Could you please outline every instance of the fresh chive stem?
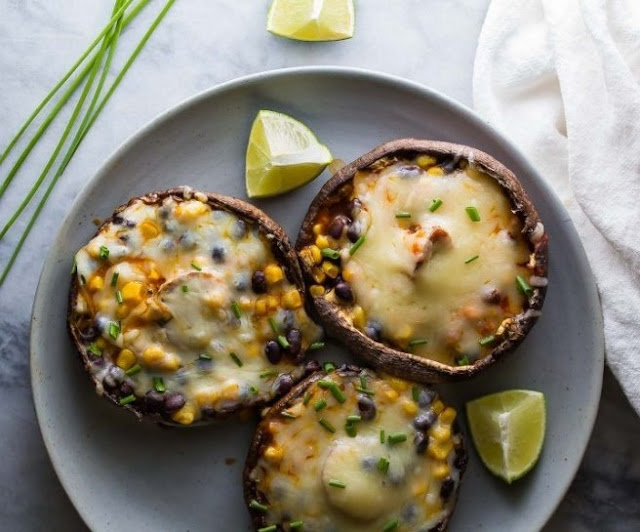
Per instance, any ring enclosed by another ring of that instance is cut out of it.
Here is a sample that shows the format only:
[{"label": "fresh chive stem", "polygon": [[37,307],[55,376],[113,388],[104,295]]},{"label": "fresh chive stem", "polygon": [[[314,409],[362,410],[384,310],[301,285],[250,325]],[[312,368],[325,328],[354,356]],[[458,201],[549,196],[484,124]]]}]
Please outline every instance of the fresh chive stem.
[{"label": "fresh chive stem", "polygon": [[388,472],[389,466],[389,460],[384,457],[381,457],[378,462],[377,466],[378,470],[385,474]]},{"label": "fresh chive stem", "polygon": [[321,399],[314,404],[314,409],[315,411],[319,411],[323,409],[327,406],[327,403],[325,399]]},{"label": "fresh chive stem", "polygon": [[398,519],[393,519],[389,521],[384,524],[383,528],[383,532],[391,532],[397,528],[399,523]]},{"label": "fresh chive stem", "polygon": [[119,289],[116,293],[115,297],[117,302],[119,305],[123,303],[123,298],[122,294],[120,290]]},{"label": "fresh chive stem", "polygon": [[408,344],[408,347],[411,348],[418,346],[427,344],[429,340],[425,339],[413,339],[415,340],[411,340]]},{"label": "fresh chive stem", "polygon": [[109,336],[115,340],[116,339],[117,339],[120,333],[120,325],[116,322],[111,322],[109,325],[108,330]]},{"label": "fresh chive stem", "polygon": [[346,488],[346,484],[344,482],[337,479],[330,479],[328,483],[329,485],[330,486],[342,489],[344,489]]},{"label": "fresh chive stem", "polygon": [[465,366],[470,364],[470,362],[467,356],[464,356],[457,360],[457,365],[460,366]]},{"label": "fresh chive stem", "polygon": [[336,260],[340,258],[340,251],[329,248],[325,248],[321,250],[321,253],[323,257],[331,259]]},{"label": "fresh chive stem", "polygon": [[275,525],[269,525],[265,527],[259,528],[257,532],[276,532],[277,530],[277,525],[273,524]]},{"label": "fresh chive stem", "polygon": [[126,369],[125,374],[128,376],[132,376],[140,372],[142,368],[141,367],[138,363],[127,370]]},{"label": "fresh chive stem", "polygon": [[483,338],[478,341],[479,345],[483,347],[487,346],[491,344],[495,341],[495,337],[494,335],[490,335],[488,336]]},{"label": "fresh chive stem", "polygon": [[189,289],[188,290],[188,285],[182,285],[181,289],[183,293],[188,293]]},{"label": "fresh chive stem", "polygon": [[351,415],[347,416],[347,422],[352,423],[360,422],[362,419],[363,418],[359,415]]},{"label": "fresh chive stem", "polygon": [[201,354],[200,354],[198,358],[201,360],[211,361],[212,360],[212,356],[208,355],[210,354],[203,353]]},{"label": "fresh chive stem", "polygon": [[265,512],[268,510],[268,506],[265,505],[260,503],[256,500],[255,499],[250,502],[249,507],[253,509],[261,512]]},{"label": "fresh chive stem", "polygon": [[328,389],[332,394],[337,401],[342,404],[346,401],[346,395],[342,391],[337,384],[331,381],[323,380],[318,381],[318,386],[324,389]]},{"label": "fresh chive stem", "polygon": [[116,287],[117,285],[118,280],[119,276],[119,271],[118,273],[117,271],[113,273],[112,276],[110,284],[111,287]]},{"label": "fresh chive stem", "polygon": [[472,222],[479,222],[481,219],[480,215],[476,207],[474,206],[467,206],[469,207],[464,208]]},{"label": "fresh chive stem", "polygon": [[330,362],[327,362],[323,364],[323,368],[325,372],[329,373],[334,371],[336,368],[334,364]]},{"label": "fresh chive stem", "polygon": [[466,265],[470,263],[473,262],[479,258],[479,255],[477,254],[471,257],[470,257],[464,261]]},{"label": "fresh chive stem", "polygon": [[242,361],[237,355],[236,353],[232,352],[230,353],[230,357],[238,367],[242,367],[244,365]]},{"label": "fresh chive stem", "polygon": [[161,393],[166,391],[166,389],[163,378],[161,377],[154,377],[153,380],[153,385],[156,391],[161,392]]},{"label": "fresh chive stem", "polygon": [[361,235],[351,247],[350,246],[349,253],[352,257],[356,252],[361,246],[365,241],[366,239],[365,235]]},{"label": "fresh chive stem", "polygon": [[325,346],[325,343],[321,341],[317,342],[315,342],[310,345],[309,347],[309,351],[313,351],[321,349]]},{"label": "fresh chive stem", "polygon": [[202,267],[196,263],[194,262],[192,262],[191,265],[191,267],[197,271],[202,271]]},{"label": "fresh chive stem", "polygon": [[401,212],[397,212],[395,215],[395,218],[400,219],[409,219],[413,216],[412,215],[410,212],[402,211]]},{"label": "fresh chive stem", "polygon": [[387,439],[387,442],[392,445],[399,443],[405,442],[407,439],[407,435],[403,433],[393,433],[395,434],[390,434]]},{"label": "fresh chive stem", "polygon": [[360,386],[356,386],[355,388],[357,392],[363,393],[367,395],[373,396],[376,393],[374,391]]},{"label": "fresh chive stem", "polygon": [[306,392],[303,398],[303,403],[306,407],[310,401],[312,397],[312,395],[310,392]]},{"label": "fresh chive stem", "polygon": [[242,312],[240,308],[238,303],[234,300],[231,304],[231,308],[234,315],[237,319],[241,319],[242,317]]},{"label": "fresh chive stem", "polygon": [[323,418],[321,418],[318,422],[324,429],[331,433],[335,433],[336,431],[335,427],[327,420]]},{"label": "fresh chive stem", "polygon": [[380,432],[380,443],[384,444],[386,440],[385,435],[385,431],[383,428]]},{"label": "fresh chive stem", "polygon": [[274,318],[273,317],[269,317],[268,320],[270,326],[273,332],[277,334],[279,333],[279,329],[277,324]]},{"label": "fresh chive stem", "polygon": [[102,356],[102,351],[94,342],[87,347],[87,350],[96,356]]},{"label": "fresh chive stem", "polygon": [[136,401],[136,397],[133,393],[125,397],[121,397],[119,400],[119,404],[121,405],[125,405],[133,402]]},{"label": "fresh chive stem", "polygon": [[522,293],[523,293],[527,296],[531,296],[533,292],[532,288],[529,284],[522,276],[518,275],[517,277],[516,275],[516,280],[518,287]]},{"label": "fresh chive stem", "polygon": [[267,378],[272,377],[278,375],[278,372],[275,370],[271,370],[267,371],[260,373],[259,377],[262,378]]},{"label": "fresh chive stem", "polygon": [[347,422],[345,425],[345,431],[349,437],[355,437],[357,434],[357,429],[355,425],[355,424]]},{"label": "fresh chive stem", "polygon": [[437,198],[434,199],[433,199],[430,206],[429,207],[429,211],[431,212],[435,212],[443,203],[443,202],[441,199]]},{"label": "fresh chive stem", "polygon": [[277,340],[280,345],[283,349],[287,349],[291,346],[290,345],[288,341],[284,335],[279,335],[277,338]]},{"label": "fresh chive stem", "polygon": [[419,401],[420,391],[419,387],[415,386],[413,386],[412,389],[412,398],[416,403]]},{"label": "fresh chive stem", "polygon": [[299,521],[293,521],[289,523],[289,528],[292,530],[296,530],[301,528],[304,526],[304,522],[301,520],[297,520]]}]

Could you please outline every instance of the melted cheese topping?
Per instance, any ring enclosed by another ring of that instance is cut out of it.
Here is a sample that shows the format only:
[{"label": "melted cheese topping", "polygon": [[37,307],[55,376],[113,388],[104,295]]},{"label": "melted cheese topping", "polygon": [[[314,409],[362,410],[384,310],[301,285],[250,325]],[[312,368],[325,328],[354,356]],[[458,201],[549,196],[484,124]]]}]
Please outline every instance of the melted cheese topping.
[{"label": "melted cheese topping", "polygon": [[[300,379],[302,371],[286,353],[279,364],[274,365],[265,357],[265,343],[293,329],[301,331],[301,353],[318,337],[320,331],[304,312],[301,294],[289,281],[272,253],[270,243],[257,227],[225,211],[211,209],[204,194],[197,193],[194,199],[184,201],[168,196],[160,206],[134,201],[75,255],[80,288],[75,305],[75,318],[79,328],[95,327],[100,331],[100,337],[88,346],[95,363],[91,370],[103,382],[114,364],[129,373],[126,379],[138,401],[155,386],[154,379],[162,378],[166,392],[179,392],[186,402],[179,411],[170,413],[174,421],[185,424],[198,420],[207,409],[219,411],[268,399],[278,394],[278,377],[286,372]],[[265,272],[264,294],[254,294],[251,277],[258,270]],[[269,322],[270,318],[279,330],[276,335]]]},{"label": "melted cheese topping", "polygon": [[[380,530],[391,521],[398,519],[398,531],[428,530],[451,513],[455,500],[453,493],[460,481],[460,473],[456,463],[456,450],[461,449],[461,438],[450,428],[456,416],[455,410],[444,406],[434,393],[421,388],[411,389],[407,382],[397,379],[382,380],[374,377],[368,372],[362,372],[377,410],[374,419],[353,422],[354,432],[347,434],[347,415],[360,415],[357,387],[362,385],[359,376],[343,376],[337,372],[325,376],[321,381],[311,384],[304,395],[292,401],[280,416],[271,416],[262,424],[268,442],[250,475],[267,507],[265,518],[267,524],[281,524],[288,530],[287,523],[303,520],[305,531],[335,531],[354,532]],[[422,433],[428,440],[428,447],[418,452],[414,440],[419,431],[412,424],[413,419],[429,412],[433,417],[434,423]],[[338,385],[345,395],[343,404],[339,402],[329,388],[320,386],[323,381]],[[429,398],[419,404],[413,398],[413,393]],[[389,436],[402,440],[395,443],[389,441]],[[317,410],[325,401],[327,406]]]}]

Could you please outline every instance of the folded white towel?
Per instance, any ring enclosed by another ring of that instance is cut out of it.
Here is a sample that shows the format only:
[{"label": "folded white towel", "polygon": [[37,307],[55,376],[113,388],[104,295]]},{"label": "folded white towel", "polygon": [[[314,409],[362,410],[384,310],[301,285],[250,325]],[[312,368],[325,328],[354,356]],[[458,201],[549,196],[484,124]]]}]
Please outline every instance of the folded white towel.
[{"label": "folded white towel", "polygon": [[640,412],[640,0],[492,0],[481,32],[475,63],[473,84],[474,106],[481,115],[515,141],[559,195],[568,209],[579,232],[594,271],[602,300],[607,361],[635,409]]}]

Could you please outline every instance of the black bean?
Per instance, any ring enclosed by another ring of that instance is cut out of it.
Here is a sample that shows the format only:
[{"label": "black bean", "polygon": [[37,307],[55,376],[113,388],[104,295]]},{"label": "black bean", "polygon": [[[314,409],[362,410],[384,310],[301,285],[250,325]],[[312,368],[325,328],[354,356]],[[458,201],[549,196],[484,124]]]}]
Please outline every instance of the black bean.
[{"label": "black bean", "polygon": [[131,395],[134,391],[132,386],[127,383],[124,383],[120,384],[119,389],[121,396],[125,397]]},{"label": "black bean", "polygon": [[96,325],[91,325],[91,326],[84,328],[78,330],[80,337],[84,340],[88,342],[92,341],[98,337],[100,333],[99,327]]},{"label": "black bean", "polygon": [[282,360],[282,354],[279,343],[275,341],[271,340],[266,343],[265,348],[265,353],[269,361],[273,364],[277,364]]},{"label": "black bean", "polygon": [[310,360],[305,364],[304,375],[305,377],[311,375],[311,374],[321,370],[322,369],[320,363],[316,360]]},{"label": "black bean", "polygon": [[413,441],[415,448],[417,454],[424,454],[428,447],[429,441],[428,437],[422,432],[418,432],[414,437]]},{"label": "black bean", "polygon": [[380,341],[382,337],[382,325],[378,322],[374,320],[370,320],[365,327],[364,331],[366,335],[370,338],[375,341]]},{"label": "black bean", "polygon": [[186,402],[184,397],[181,393],[177,392],[169,392],[165,394],[164,405],[163,409],[164,413],[169,414],[173,413],[177,411],[184,406],[185,402]]},{"label": "black bean", "polygon": [[455,481],[450,477],[446,477],[443,481],[441,485],[440,495],[442,499],[448,499],[454,491],[455,485]]},{"label": "black bean", "polygon": [[495,288],[490,289],[484,292],[482,298],[484,302],[495,305],[499,304],[501,301],[501,295],[499,290]]},{"label": "black bean", "polygon": [[124,219],[121,215],[115,215],[112,220],[112,223],[116,225],[122,225],[129,228],[132,228],[136,226],[136,222],[129,220]]},{"label": "black bean", "polygon": [[347,238],[353,243],[357,241],[360,236],[360,226],[357,222],[353,222],[355,223],[350,224],[347,230]]},{"label": "black bean", "polygon": [[422,389],[419,394],[418,405],[422,408],[429,406],[434,400],[436,395],[434,391],[430,390]]},{"label": "black bean", "polygon": [[375,418],[377,411],[375,404],[372,398],[367,395],[363,394],[358,394],[358,406],[361,416],[363,420],[372,420]]},{"label": "black bean", "polygon": [[155,390],[151,390],[146,393],[145,397],[145,401],[146,409],[150,412],[158,412],[161,410],[164,403],[164,394],[159,392]]},{"label": "black bean", "polygon": [[346,216],[342,215],[337,215],[332,221],[328,229],[328,234],[333,238],[337,240],[341,237],[344,230],[345,226],[349,225],[350,221]]},{"label": "black bean", "polygon": [[440,166],[443,170],[446,173],[450,173],[454,171],[456,169],[457,165],[457,161],[453,158],[448,158],[447,160],[443,161],[440,165]]},{"label": "black bean", "polygon": [[414,178],[420,176],[423,172],[421,168],[415,165],[406,165],[398,168],[397,172],[402,178],[409,179]]},{"label": "black bean", "polygon": [[211,419],[215,417],[216,413],[216,412],[214,408],[209,406],[206,406],[201,408],[201,413],[204,418],[206,418]]},{"label": "black bean", "polygon": [[289,392],[293,386],[293,381],[292,377],[288,374],[281,374],[277,379],[275,383],[275,390],[278,395],[283,395]]},{"label": "black bean", "polygon": [[257,294],[265,293],[267,289],[267,284],[265,275],[263,271],[257,269],[252,275],[251,282],[253,291]]},{"label": "black bean", "polygon": [[247,234],[248,230],[246,222],[243,220],[239,219],[234,226],[232,232],[232,237],[238,240],[244,238]]},{"label": "black bean", "polygon": [[289,344],[288,352],[292,357],[296,357],[300,354],[302,345],[302,336],[299,330],[294,328],[288,331],[286,335],[286,338]]},{"label": "black bean", "polygon": [[207,372],[212,370],[213,366],[213,362],[212,360],[202,359],[198,359],[196,362],[197,369],[202,372]]},{"label": "black bean", "polygon": [[213,259],[215,263],[219,264],[224,263],[225,259],[226,252],[224,247],[220,245],[216,245],[212,248],[212,252],[211,254]]},{"label": "black bean", "polygon": [[413,420],[413,425],[416,429],[421,430],[426,430],[430,428],[436,421],[437,417],[434,411],[430,409],[428,411],[418,414]]},{"label": "black bean", "polygon": [[335,294],[342,300],[348,303],[353,303],[354,299],[353,291],[348,283],[343,281],[335,285]]}]

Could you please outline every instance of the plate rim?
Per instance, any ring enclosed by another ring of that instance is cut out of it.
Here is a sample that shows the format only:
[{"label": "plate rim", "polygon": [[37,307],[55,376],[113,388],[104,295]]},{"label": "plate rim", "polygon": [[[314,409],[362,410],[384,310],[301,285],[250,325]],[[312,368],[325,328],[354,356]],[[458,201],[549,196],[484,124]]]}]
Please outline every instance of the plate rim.
[{"label": "plate rim", "polygon": [[[599,354],[595,361],[598,369],[593,372],[591,386],[593,400],[589,401],[586,424],[587,428],[580,443],[579,456],[571,472],[561,487],[562,496],[536,524],[541,529],[553,515],[564,498],[578,471],[592,435],[600,403],[605,362],[604,353],[605,349],[602,308],[594,276],[581,240],[567,210],[550,185],[541,176],[530,161],[510,139],[464,104],[430,87],[400,76],[375,70],[356,67],[331,65],[313,66],[314,65],[266,70],[238,77],[215,85],[189,96],[157,115],[124,140],[98,167],[76,195],[67,212],[56,228],[56,240],[62,227],[67,226],[70,218],[80,204],[84,203],[103,175],[109,172],[130,148],[158,127],[210,98],[246,85],[257,84],[265,80],[302,76],[338,76],[377,83],[412,92],[422,97],[430,99],[450,111],[464,115],[466,119],[484,131],[490,140],[502,146],[512,159],[534,177],[536,183],[551,200],[551,207],[561,213],[570,226],[568,233],[581,257],[579,262],[583,277],[591,282],[586,297],[597,310],[595,317],[597,327],[593,332],[595,341],[594,348]],[[38,280],[30,320],[29,344],[30,383],[36,417],[46,450],[57,477],[67,496],[85,525],[90,521],[85,514],[85,510],[71,495],[69,483],[62,474],[64,466],[55,456],[55,446],[43,428],[45,415],[40,394],[34,361],[38,358],[36,337],[38,329],[35,324],[39,322],[47,303],[41,290],[44,277],[57,266],[55,259],[56,248],[52,246],[47,253]]]}]

